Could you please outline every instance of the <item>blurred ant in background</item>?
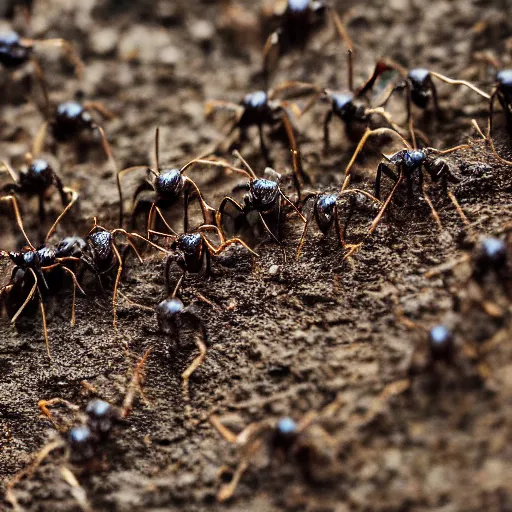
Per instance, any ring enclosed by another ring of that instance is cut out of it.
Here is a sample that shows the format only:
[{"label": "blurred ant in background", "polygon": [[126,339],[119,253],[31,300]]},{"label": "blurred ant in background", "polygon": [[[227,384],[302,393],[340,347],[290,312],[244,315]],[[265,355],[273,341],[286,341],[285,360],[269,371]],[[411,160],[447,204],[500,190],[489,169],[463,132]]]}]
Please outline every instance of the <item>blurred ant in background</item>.
[{"label": "blurred ant in background", "polygon": [[[117,434],[119,427],[126,427],[126,419],[131,411],[137,393],[143,397],[142,385],[144,377],[144,367],[151,351],[149,348],[139,360],[134,369],[126,390],[126,394],[120,407],[115,406],[104,400],[97,398],[90,400],[84,410],[67,400],[60,398],[39,401],[38,406],[41,411],[51,422],[59,434],[57,438],[49,442],[38,452],[29,466],[19,472],[7,483],[6,498],[15,510],[20,510],[19,504],[15,491],[17,486],[25,479],[32,476],[39,466],[54,452],[58,450],[63,450],[62,461],[59,465],[59,472],[64,481],[70,486],[72,496],[83,511],[92,511],[84,489],[80,485],[72,469],[78,468],[83,471],[98,471],[98,464],[106,460],[105,451],[113,435]],[[63,407],[72,413],[73,417],[61,423],[50,409],[57,406]]]}]

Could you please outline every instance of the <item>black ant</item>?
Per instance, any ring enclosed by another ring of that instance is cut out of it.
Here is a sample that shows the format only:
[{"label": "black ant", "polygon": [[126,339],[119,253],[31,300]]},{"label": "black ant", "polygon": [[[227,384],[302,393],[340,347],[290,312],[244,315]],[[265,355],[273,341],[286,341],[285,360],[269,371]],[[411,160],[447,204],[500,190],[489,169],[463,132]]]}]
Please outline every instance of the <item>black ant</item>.
[{"label": "black ant", "polygon": [[202,364],[206,356],[206,346],[207,338],[205,326],[202,321],[196,314],[191,306],[185,306],[181,300],[176,295],[182,281],[181,278],[172,295],[159,303],[157,307],[157,320],[160,331],[176,339],[177,343],[180,344],[180,335],[184,327],[192,328],[195,331],[194,340],[199,352],[199,354],[181,375],[183,386],[183,393],[186,401],[189,402],[189,380],[192,375]]},{"label": "black ant", "polygon": [[[94,463],[103,458],[106,444],[119,427],[123,425],[130,412],[137,392],[143,397],[142,384],[144,373],[144,367],[151,350],[150,348],[138,361],[128,385],[122,406],[115,406],[104,400],[97,398],[90,400],[83,410],[78,406],[62,398],[55,398],[47,400],[40,400],[37,405],[41,411],[51,422],[60,435],[54,440],[49,442],[38,452],[30,465],[15,475],[13,479],[7,483],[6,498],[13,506],[16,511],[20,508],[15,492],[16,486],[24,479],[31,476],[50,454],[58,450],[64,450],[63,457],[64,461],[60,467],[60,474],[65,482],[71,487],[73,497],[77,502],[82,510],[92,510],[86,496],[85,490],[81,487],[74,473],[69,466],[69,462],[86,470],[98,470]],[[49,409],[56,406],[64,407],[73,414],[73,418],[62,423],[55,418],[55,414]]]},{"label": "black ant", "polygon": [[[334,445],[333,439],[321,426],[318,421],[318,414],[310,412],[297,422],[289,417],[284,417],[277,420],[265,420],[249,424],[240,433],[236,434],[226,427],[217,416],[211,416],[210,421],[225,440],[239,448],[241,460],[229,483],[223,485],[217,495],[217,501],[222,502],[231,499],[243,475],[257,456],[264,451],[268,452],[269,462],[279,455],[281,459],[292,459],[300,463],[307,474],[310,468],[305,467],[311,463],[315,455],[324,459],[334,450],[326,450],[326,446],[333,449]],[[320,444],[322,444],[322,454],[318,453]],[[322,460],[323,465],[332,461]]]},{"label": "black ant", "polygon": [[44,81],[41,67],[34,54],[38,47],[55,47],[61,49],[69,60],[73,65],[78,77],[82,75],[84,65],[71,43],[63,39],[46,39],[40,40],[21,37],[19,34],[13,31],[4,32],[0,33],[0,65],[7,69],[13,70],[19,68],[31,60],[34,64],[36,72],[43,84]]},{"label": "black ant", "polygon": [[[237,189],[244,189],[248,191],[244,196],[244,205],[239,204],[235,199],[228,196],[222,199],[216,214],[216,223],[219,230],[223,231],[223,221],[224,209],[229,202],[245,217],[252,211],[256,211],[266,231],[277,244],[281,245],[279,233],[279,229],[281,210],[281,205],[283,200],[293,208],[306,225],[307,220],[293,203],[282,191],[279,183],[281,175],[269,167],[265,169],[265,178],[258,178],[250,166],[236,150],[234,153],[241,161],[246,169],[241,169],[227,165],[226,167],[236,172],[243,174],[249,178],[249,182],[237,186]],[[294,168],[296,168],[296,163],[299,156],[297,152],[292,152],[294,164]]]},{"label": "black ant", "polygon": [[35,160],[29,152],[25,157],[26,161],[26,166],[20,170],[18,175],[8,163],[4,161],[0,161],[0,163],[12,179],[12,183],[5,184],[0,190],[0,194],[17,194],[26,196],[29,198],[36,196],[39,198],[39,219],[42,226],[46,217],[44,206],[44,201],[48,194],[49,189],[53,186],[57,188],[60,196],[63,208],[66,207],[69,201],[69,188],[67,192],[60,178],[57,174],[48,160],[38,158]]},{"label": "black ant", "polygon": [[[186,233],[178,234],[174,232],[170,233],[163,233],[150,230],[150,234],[167,238],[173,239],[170,248],[170,253],[166,260],[165,269],[165,281],[168,294],[172,293],[169,278],[169,272],[172,265],[175,261],[183,273],[173,294],[174,297],[186,273],[200,273],[206,263],[205,275],[209,275],[210,271],[210,257],[219,255],[228,247],[232,245],[241,245],[257,258],[258,256],[244,241],[239,238],[233,238],[226,240],[223,235],[221,230],[215,225],[202,225],[193,231]],[[216,247],[205,235],[206,232],[213,232],[218,235],[221,243]]]},{"label": "black ant", "polygon": [[14,324],[36,295],[38,300],[42,318],[44,336],[48,355],[51,359],[44,301],[47,295],[51,292],[47,277],[45,275],[57,269],[61,269],[70,275],[73,281],[73,294],[71,324],[75,324],[75,297],[77,288],[83,293],[74,272],[65,264],[79,261],[77,257],[64,251],[58,252],[49,245],[48,241],[55,231],[58,224],[76,201],[79,196],[73,191],[64,187],[64,191],[72,194],[71,200],[50,229],[45,239],[45,243],[38,250],[33,246],[24,229],[17,200],[14,196],[3,196],[0,201],[10,201],[12,205],[18,226],[28,245],[20,251],[0,251],[0,256],[9,258],[15,265],[8,284],[0,289],[0,298],[3,298],[8,313],[11,318],[11,323]]},{"label": "black ant", "polygon": [[[297,104],[275,99],[276,94],[298,85],[294,82],[287,82],[267,92],[261,90],[247,94],[238,104],[219,100],[208,101],[205,106],[207,118],[220,109],[228,110],[234,114],[233,124],[228,131],[227,138],[236,130],[239,129],[239,144],[247,139],[247,130],[254,126],[258,126],[261,152],[267,165],[273,165],[268,148],[265,142],[264,125],[274,128],[284,127],[286,135],[286,142],[293,151],[298,151],[296,139],[290,116],[289,110],[298,115],[302,114]],[[305,173],[299,160],[297,169],[294,169],[296,184],[299,179],[307,183],[311,181]],[[305,84],[302,88],[312,93],[315,92],[315,88],[309,84]]]},{"label": "black ant", "polygon": [[[344,190],[338,194],[316,193],[310,194],[304,198],[301,210],[304,211],[304,208],[309,200],[314,199],[312,211],[317,226],[325,238],[334,224],[340,246],[351,250],[359,245],[346,244],[344,233],[351,216],[354,205],[354,201],[361,195],[370,200],[377,205],[382,205],[381,201],[367,192],[362,190],[353,188]],[[351,200],[351,207],[344,226],[341,225],[339,207],[337,202],[345,196],[350,196]],[[308,217],[307,218],[297,251],[296,259],[298,259],[306,239],[307,231],[312,218]]]},{"label": "black ant", "polygon": [[411,103],[422,109],[426,109],[432,99],[436,115],[440,112],[436,87],[433,78],[452,85],[461,85],[467,87],[484,98],[489,99],[489,95],[469,82],[462,80],[455,80],[433,71],[423,68],[413,68],[409,70],[389,59],[383,59],[377,62],[373,76],[359,93],[364,94],[371,89],[380,75],[388,71],[397,71],[402,79],[399,82],[390,84],[385,93],[380,105],[385,106],[394,92],[406,89],[407,122],[411,120]]},{"label": "black ant", "polygon": [[378,164],[375,186],[375,197],[380,200],[380,190],[382,175],[389,177],[394,183],[392,190],[382,206],[377,216],[374,220],[368,234],[372,233],[378,225],[394,194],[399,185],[405,180],[407,188],[407,197],[410,202],[413,198],[413,180],[418,179],[419,188],[431,210],[434,218],[441,230],[442,226],[439,216],[425,190],[423,184],[423,170],[427,172],[433,182],[441,181],[442,187],[454,205],[464,223],[468,225],[468,221],[453,193],[448,188],[448,182],[457,183],[457,178],[452,174],[446,161],[440,157],[464,149],[470,148],[470,145],[460,145],[442,151],[434,148],[427,148],[417,149],[413,147],[397,132],[386,128],[380,128],[375,130],[368,129],[363,136],[352,157],[345,171],[345,178],[342,190],[346,190],[350,182],[351,174],[351,169],[357,157],[370,136],[388,134],[399,137],[405,146],[405,149],[400,150],[388,157],[384,155],[384,161]]},{"label": "black ant", "polygon": [[338,14],[323,0],[287,0],[274,10],[271,23],[276,28],[267,38],[263,52],[263,72],[264,78],[267,82],[278,58],[294,50],[303,51],[314,33],[325,26],[330,17],[340,38],[346,43],[348,47],[352,49],[352,43]]},{"label": "black ant", "polygon": [[[134,204],[131,223],[134,227],[136,217],[141,210],[146,209],[146,203],[151,202],[150,210],[147,221],[147,230],[152,229],[155,214],[159,215],[167,229],[171,230],[161,210],[171,208],[183,195],[184,207],[184,232],[188,231],[188,207],[191,196],[197,198],[200,204],[205,224],[210,224],[214,222],[215,209],[206,203],[196,183],[184,173],[194,164],[203,164],[217,166],[225,166],[215,160],[206,160],[200,157],[190,161],[181,168],[161,168],[159,160],[159,127],[155,132],[154,155],[154,168],[146,166],[136,166],[127,168],[117,173],[117,180],[120,199],[119,221],[121,226],[123,219],[123,197],[121,183],[121,176],[139,170],[146,170],[148,174],[147,179],[139,185],[134,194]],[[150,191],[151,195],[147,199],[140,196],[145,191]],[[150,180],[150,174],[154,176]]]}]

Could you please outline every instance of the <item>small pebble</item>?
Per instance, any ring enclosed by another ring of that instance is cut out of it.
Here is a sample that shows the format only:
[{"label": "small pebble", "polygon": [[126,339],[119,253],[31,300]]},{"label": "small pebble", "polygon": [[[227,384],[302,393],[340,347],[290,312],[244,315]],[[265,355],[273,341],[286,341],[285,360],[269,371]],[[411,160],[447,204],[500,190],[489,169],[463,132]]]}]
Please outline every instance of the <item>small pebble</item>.
[{"label": "small pebble", "polygon": [[269,268],[268,273],[271,275],[277,275],[280,269],[278,265],[273,265]]}]

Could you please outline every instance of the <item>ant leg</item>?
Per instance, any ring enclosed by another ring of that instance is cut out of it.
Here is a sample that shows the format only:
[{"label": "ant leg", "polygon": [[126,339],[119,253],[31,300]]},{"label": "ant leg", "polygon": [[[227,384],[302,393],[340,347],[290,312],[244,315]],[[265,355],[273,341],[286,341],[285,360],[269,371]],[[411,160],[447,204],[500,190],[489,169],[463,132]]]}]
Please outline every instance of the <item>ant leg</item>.
[{"label": "ant leg", "polygon": [[14,315],[11,320],[11,324],[15,324],[18,318],[29,303],[34,296],[36,292],[38,284],[38,281],[35,273],[32,269],[28,268],[30,269],[34,278],[34,283],[27,297],[23,303]]},{"label": "ant leg", "polygon": [[121,418],[126,418],[131,411],[137,390],[144,399],[144,395],[142,389],[142,382],[144,378],[144,367],[151,352],[153,347],[149,347],[139,360],[136,365],[131,379],[128,385],[126,393],[121,410]]},{"label": "ant leg", "polygon": [[184,182],[193,188],[197,194],[197,198],[200,204],[203,215],[204,222],[207,224],[211,224],[215,223],[216,210],[207,204],[202,195],[197,185],[189,177],[185,176],[184,178]]},{"label": "ant leg", "polygon": [[244,107],[236,103],[219,100],[209,100],[205,102],[204,112],[206,118],[210,118],[217,110],[226,110],[235,113],[239,119],[243,115]]},{"label": "ant leg", "polygon": [[304,223],[308,222],[307,221],[300,211],[290,199],[281,191],[280,190],[280,194],[285,201],[290,205],[292,206],[292,207]]},{"label": "ant leg", "polygon": [[116,114],[109,110],[102,102],[94,101],[87,101],[82,104],[85,109],[93,110],[100,114],[104,119],[110,120],[115,118]]},{"label": "ant leg", "polygon": [[70,63],[74,66],[77,77],[80,79],[83,73],[84,65],[73,45],[69,41],[59,38],[57,39],[36,40],[30,39],[24,39],[23,42],[29,45],[34,46],[49,46],[56,47],[62,50]]},{"label": "ant leg", "polygon": [[117,293],[122,273],[123,267],[122,258],[115,244],[112,244],[112,248],[118,262],[118,268],[114,285],[112,301],[113,311],[113,324],[114,330],[117,330]]},{"label": "ant leg", "polygon": [[6,500],[10,503],[15,511],[22,510],[14,493],[15,486],[22,481],[25,476],[31,476],[40,465],[51,453],[57,449],[65,447],[65,442],[61,439],[48,444],[38,452],[33,462],[26,468],[17,473],[7,484],[5,496]]},{"label": "ant leg", "polygon": [[58,217],[54,223],[51,227],[46,236],[45,241],[47,242],[54,233],[58,225],[66,214],[72,207],[79,197],[78,193],[71,189],[67,187],[63,187],[63,191],[67,194],[71,194],[71,198],[67,205]]},{"label": "ant leg", "polygon": [[324,151],[326,154],[329,149],[330,145],[330,124],[332,121],[333,116],[333,112],[331,108],[326,114],[323,125],[324,129]]},{"label": "ant leg", "polygon": [[60,467],[60,472],[63,479],[71,488],[71,494],[83,512],[92,512],[92,509],[88,502],[85,490],[83,488],[78,481],[76,477],[68,467],[64,466]]},{"label": "ant leg", "polygon": [[252,254],[257,257],[260,256],[248,246],[244,241],[239,238],[234,238],[227,240],[223,242],[217,247],[215,247],[202,233],[202,237],[210,253],[216,256],[223,252],[225,249],[231,245],[237,244],[241,245],[246,249]]},{"label": "ant leg", "polygon": [[[495,157],[502,163],[506,165],[512,165],[512,161],[507,160],[503,158],[498,154],[493,141],[492,134],[492,130],[494,110],[494,100],[496,95],[502,104],[502,101],[497,88],[490,97],[490,111],[488,121],[487,136],[485,138],[488,142]],[[472,124],[478,126],[474,119]],[[478,127],[478,131],[481,132],[479,128]]]},{"label": "ant leg", "polygon": [[50,101],[49,97],[47,84],[44,76],[44,72],[38,60],[33,56],[31,60],[33,65],[35,74],[39,82],[43,96],[44,102],[45,102],[44,109],[44,117],[48,119],[50,116]]},{"label": "ant leg", "polygon": [[[346,227],[351,217],[352,213],[349,214],[346,221],[342,228],[340,221],[340,214],[337,205],[335,205],[334,210],[334,222],[339,242],[342,248],[346,246],[345,235]],[[351,205],[350,211],[353,212],[353,205]]]},{"label": "ant leg", "polygon": [[247,461],[241,461],[235,471],[231,480],[228,484],[223,485],[219,491],[216,499],[220,502],[226,501],[232,497],[243,475],[248,468],[249,465]]},{"label": "ant leg", "polygon": [[199,351],[199,355],[195,357],[191,364],[188,367],[181,375],[182,379],[182,384],[184,399],[186,403],[190,402],[189,389],[189,380],[191,376],[203,363],[206,356],[207,349],[204,340],[197,334],[195,341],[197,347]]},{"label": "ant leg", "polygon": [[448,190],[447,194],[454,206],[462,221],[466,226],[470,225],[469,221],[463,210],[455,196],[452,192]]},{"label": "ant leg", "polygon": [[68,422],[68,424],[64,426],[60,426],[54,418],[51,412],[48,407],[58,404],[63,405],[75,413],[81,409],[76,405],[64,399],[60,398],[54,398],[49,400],[39,400],[38,407],[41,411],[51,422],[56,429],[60,432],[66,432],[72,422]]},{"label": "ant leg", "polygon": [[[305,242],[307,233],[311,219],[312,212],[310,212],[310,216],[306,217],[306,222],[305,222],[303,231],[298,247],[296,255],[296,260],[298,261],[299,260],[302,249]],[[311,195],[306,199],[304,204],[306,203],[307,199],[308,199],[315,196]]]},{"label": "ant leg", "polygon": [[32,145],[32,154],[37,156],[43,151],[44,143],[46,136],[48,128],[49,123],[45,121],[42,123],[37,132]]},{"label": "ant leg", "polygon": [[[333,8],[329,8],[329,13],[331,17],[335,27],[336,31],[341,39],[347,47],[349,52],[352,53],[353,49],[353,44],[341,19],[337,12]],[[352,87],[349,88],[352,90]]]},{"label": "ant leg", "polygon": [[366,236],[370,236],[375,230],[379,224],[386,210],[389,205],[394,194],[396,190],[402,181],[403,177],[401,172],[393,188],[388,196],[386,200],[382,205],[377,215],[373,221]]},{"label": "ant leg", "polygon": [[[384,60],[379,60],[376,65],[372,74],[368,79],[356,92],[354,97],[360,97],[365,94],[372,89],[378,79],[383,73],[392,69],[388,65]],[[385,101],[387,102],[389,98]]]},{"label": "ant leg", "polygon": [[350,182],[351,174],[351,169],[369,137],[373,135],[386,135],[384,134],[392,135],[396,138],[397,136],[407,149],[412,149],[411,145],[407,141],[404,137],[403,137],[397,132],[389,128],[379,128],[372,130],[369,128],[367,128],[358,145],[354,153],[345,170],[345,179],[342,187],[342,191],[346,190]]},{"label": "ant leg", "polygon": [[397,175],[393,171],[390,167],[383,162],[381,162],[378,166],[377,170],[375,186],[375,198],[380,199],[380,189],[382,174],[384,174],[396,183],[398,179]]},{"label": "ant leg", "polygon": [[263,51],[263,77],[267,90],[270,80],[270,75],[276,66],[279,55],[281,50],[280,45],[280,37],[279,32],[275,31],[268,37],[265,43]]},{"label": "ant leg", "polygon": [[[39,289],[40,288],[37,288],[37,292],[39,296],[39,304],[41,312],[43,328],[43,330],[45,341],[47,353],[49,358],[52,359],[50,351],[49,342],[49,338],[48,334],[47,325],[46,313],[45,311],[43,297]],[[34,272],[34,277],[37,281],[37,279]]]},{"label": "ant leg", "polygon": [[31,243],[24,229],[23,223],[21,217],[18,202],[15,196],[11,195],[7,195],[9,196],[0,197],[0,201],[10,201],[13,209],[18,226],[31,250],[36,251],[35,247]]},{"label": "ant leg", "polygon": [[469,82],[462,80],[457,80],[451,79],[445,76],[435,72],[430,71],[430,75],[435,77],[440,80],[446,83],[453,85],[461,85],[469,88],[478,94],[482,97],[486,99],[490,99],[490,95],[486,93]]},{"label": "ant leg", "polygon": [[18,184],[19,179],[16,173],[12,167],[5,161],[0,160],[0,172],[4,167],[6,171],[7,171],[14,183],[14,184]]},{"label": "ant leg", "polygon": [[434,106],[435,114],[439,117],[441,113],[441,111],[438,100],[437,88],[432,80],[431,79],[429,84],[432,95],[432,98]]},{"label": "ant leg", "polygon": [[75,326],[75,319],[76,321],[75,312],[76,293],[77,287],[85,296],[85,293],[79,284],[77,280],[76,276],[73,271],[64,266],[60,267],[63,269],[71,275],[73,282],[72,306],[71,322],[71,326]]},{"label": "ant leg", "polygon": [[244,208],[234,199],[226,195],[222,200],[216,213],[215,223],[221,232],[223,232],[222,227],[222,217],[224,213],[225,204],[230,203],[242,213],[244,213]]}]

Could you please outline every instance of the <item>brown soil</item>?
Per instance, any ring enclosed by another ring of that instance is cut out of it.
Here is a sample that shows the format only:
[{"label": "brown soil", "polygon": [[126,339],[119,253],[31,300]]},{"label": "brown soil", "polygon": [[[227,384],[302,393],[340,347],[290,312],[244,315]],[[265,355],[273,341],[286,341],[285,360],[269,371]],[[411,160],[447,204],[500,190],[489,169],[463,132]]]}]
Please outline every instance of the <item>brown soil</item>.
[{"label": "brown soil", "polygon": [[[50,422],[39,414],[37,400],[61,397],[83,407],[92,395],[88,382],[102,397],[120,405],[137,359],[152,346],[145,370],[144,395],[104,449],[104,458],[92,468],[70,465],[94,510],[141,511],[229,509],[249,511],[300,510],[330,511],[361,510],[511,510],[512,353],[508,315],[494,320],[469,298],[467,270],[463,265],[429,278],[426,271],[464,255],[479,234],[504,234],[512,214],[510,167],[498,166],[484,142],[476,140],[474,146],[447,159],[459,183],[452,188],[471,224],[466,228],[450,202],[435,183],[430,192],[444,227],[439,231],[424,200],[408,205],[399,196],[373,237],[348,261],[331,236],[326,241],[313,226],[299,262],[294,256],[303,226],[291,212],[282,222],[287,262],[275,244],[264,243],[255,261],[242,249],[231,250],[213,261],[213,277],[189,276],[182,299],[196,308],[208,331],[208,355],[190,382],[190,405],[184,401],[180,375],[196,354],[192,338],[186,335],[179,346],[158,331],[155,314],[120,300],[118,330],[113,331],[110,293],[78,297],[76,326],[70,327],[70,292],[66,289],[48,305],[51,362],[46,355],[39,316],[13,328],[5,317],[0,324],[0,481],[4,487],[56,433]],[[183,164],[222,137],[216,125],[203,119],[204,100],[214,98],[236,101],[257,86],[261,61],[257,2],[241,1],[243,29],[227,22],[219,1],[144,2],[49,0],[37,2],[31,26],[36,37],[64,37],[76,42],[88,70],[80,83],[51,56],[44,59],[52,100],[64,101],[81,88],[87,98],[102,101],[118,116],[104,125],[120,168],[149,162],[155,126],[161,126],[161,163]],[[384,54],[407,65],[429,67],[443,74],[473,80],[489,91],[493,74],[471,57],[475,51],[491,50],[510,66],[510,6],[505,2],[372,0],[354,8],[348,28],[356,44],[356,79],[359,83],[370,73],[376,58]],[[251,466],[228,504],[216,503],[222,465],[233,470],[239,460],[236,449],[223,440],[208,420],[214,412],[237,432],[251,422],[284,416],[299,418],[311,411],[320,412],[322,429],[312,441],[324,458],[311,461],[305,474],[297,464],[276,457]],[[114,177],[96,141],[90,141],[77,164],[77,147],[58,148],[62,181],[80,191],[80,204],[59,228],[59,236],[88,233],[95,215],[108,228],[116,225],[118,200]],[[439,88],[443,120],[415,111],[418,126],[429,136],[432,146],[443,148],[469,140],[472,116],[485,126],[487,104],[470,91],[442,84]],[[405,378],[412,363],[424,350],[427,329],[440,321],[458,325],[460,342],[495,341],[477,363],[461,346],[456,365],[418,374],[407,392],[384,399],[385,386]],[[320,190],[336,190],[352,148],[335,121],[330,155],[321,155],[323,107],[319,105],[299,123],[306,166]],[[22,479],[13,491],[23,511],[62,511],[81,510],[59,470],[66,461],[61,451],[56,451],[33,473]],[[9,88],[1,108],[0,158],[20,162],[40,124],[41,116],[33,104],[19,101],[26,78],[3,76],[2,88]],[[295,55],[282,59],[274,84],[285,78],[310,80],[336,88],[346,86],[345,58],[339,42],[329,42],[329,32],[314,39],[302,59]],[[134,301],[152,308],[165,297],[162,257],[147,250],[143,266],[130,257],[120,290]],[[216,205],[240,179],[207,169],[193,172],[208,202]],[[366,152],[356,168],[357,185],[371,190],[379,153]],[[3,210],[0,248],[12,251],[22,245],[7,209]],[[30,236],[38,238],[37,205],[24,203],[24,219]],[[349,229],[350,241],[357,241],[375,212],[358,215]],[[257,170],[263,167],[255,135],[242,152]],[[287,147],[272,145],[278,171],[290,168]],[[398,98],[389,107],[400,123],[403,119],[403,104]],[[511,158],[506,142],[498,137],[498,151]],[[9,280],[11,264],[3,263],[3,284]],[[129,197],[139,178],[126,179]],[[486,291],[494,301],[495,282]],[[339,13],[347,12],[343,2],[337,1]],[[56,196],[52,214],[60,210]]]}]

